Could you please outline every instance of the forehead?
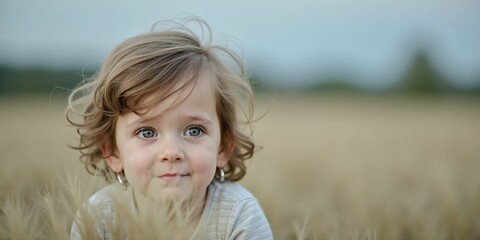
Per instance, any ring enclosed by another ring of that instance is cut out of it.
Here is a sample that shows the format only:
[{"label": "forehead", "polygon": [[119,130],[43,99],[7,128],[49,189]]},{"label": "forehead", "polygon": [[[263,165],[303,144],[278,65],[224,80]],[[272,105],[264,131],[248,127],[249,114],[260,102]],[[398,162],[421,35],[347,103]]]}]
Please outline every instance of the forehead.
[{"label": "forehead", "polygon": [[154,117],[179,106],[183,106],[187,104],[191,105],[202,104],[212,105],[215,109],[216,97],[216,87],[214,75],[207,71],[200,71],[197,76],[192,76],[192,74],[187,74],[183,77],[179,78],[170,88],[168,92],[163,89],[158,89],[145,97],[144,99],[140,101],[140,105],[145,105],[148,106],[139,111],[136,111],[137,114],[142,115],[147,118]]}]

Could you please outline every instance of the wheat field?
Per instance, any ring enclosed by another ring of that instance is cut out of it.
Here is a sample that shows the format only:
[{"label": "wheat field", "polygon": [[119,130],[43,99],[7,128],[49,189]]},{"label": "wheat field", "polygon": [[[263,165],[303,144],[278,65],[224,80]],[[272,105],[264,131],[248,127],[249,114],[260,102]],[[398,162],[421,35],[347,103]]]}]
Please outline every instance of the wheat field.
[{"label": "wheat field", "polygon": [[[241,182],[258,198],[271,224],[275,239],[480,239],[480,99],[461,97],[364,97],[356,96],[283,94],[258,97],[256,116],[266,115],[254,124],[254,141],[263,147],[247,165],[247,175]],[[87,175],[78,159],[78,153],[65,145],[76,143],[77,137],[74,129],[67,126],[64,115],[65,99],[39,96],[28,98],[0,98],[0,196],[1,212],[0,239],[66,238],[75,210],[94,188],[74,190],[77,195],[66,197],[56,190],[64,188],[67,176],[76,176],[76,182],[85,183],[94,177]],[[45,214],[45,209],[56,214]],[[38,202],[42,202],[43,210],[39,208]]]}]

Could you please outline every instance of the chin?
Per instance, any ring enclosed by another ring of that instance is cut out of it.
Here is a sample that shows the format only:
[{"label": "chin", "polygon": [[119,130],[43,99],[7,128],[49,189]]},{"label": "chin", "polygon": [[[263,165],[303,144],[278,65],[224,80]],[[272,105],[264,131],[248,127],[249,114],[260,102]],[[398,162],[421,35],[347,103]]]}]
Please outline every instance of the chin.
[{"label": "chin", "polygon": [[162,202],[174,202],[183,201],[187,199],[189,194],[185,193],[185,190],[178,188],[169,188],[167,189],[162,189],[162,191],[155,193],[151,194],[151,196],[155,201]]}]

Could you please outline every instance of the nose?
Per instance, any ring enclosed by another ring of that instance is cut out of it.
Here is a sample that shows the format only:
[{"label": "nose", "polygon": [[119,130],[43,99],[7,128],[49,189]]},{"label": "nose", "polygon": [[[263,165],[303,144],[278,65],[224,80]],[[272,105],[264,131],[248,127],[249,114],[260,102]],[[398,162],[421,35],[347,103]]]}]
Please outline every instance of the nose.
[{"label": "nose", "polygon": [[159,157],[160,161],[165,162],[173,162],[180,161],[184,159],[184,155],[180,141],[175,137],[171,136],[170,137],[166,137],[162,139],[162,144]]}]

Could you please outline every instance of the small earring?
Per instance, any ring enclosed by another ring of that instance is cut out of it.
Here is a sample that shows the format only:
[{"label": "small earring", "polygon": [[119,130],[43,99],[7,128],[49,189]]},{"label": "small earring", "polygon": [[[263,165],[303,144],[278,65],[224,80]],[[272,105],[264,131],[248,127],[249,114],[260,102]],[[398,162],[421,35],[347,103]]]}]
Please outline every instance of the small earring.
[{"label": "small earring", "polygon": [[127,188],[128,184],[128,183],[125,177],[125,179],[122,179],[122,177],[120,173],[115,173],[118,181],[123,187],[125,189]]},{"label": "small earring", "polygon": [[224,182],[225,180],[225,174],[223,168],[219,168],[220,176],[219,178],[219,182]]}]

